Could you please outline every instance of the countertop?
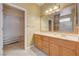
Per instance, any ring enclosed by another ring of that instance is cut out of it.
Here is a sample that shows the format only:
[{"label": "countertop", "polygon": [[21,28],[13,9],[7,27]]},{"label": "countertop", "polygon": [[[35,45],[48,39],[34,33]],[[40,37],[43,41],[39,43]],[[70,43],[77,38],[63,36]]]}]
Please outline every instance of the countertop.
[{"label": "countertop", "polygon": [[79,35],[75,34],[68,34],[55,32],[37,32],[34,34],[45,35],[46,36],[58,38],[66,40],[70,40],[79,42]]}]

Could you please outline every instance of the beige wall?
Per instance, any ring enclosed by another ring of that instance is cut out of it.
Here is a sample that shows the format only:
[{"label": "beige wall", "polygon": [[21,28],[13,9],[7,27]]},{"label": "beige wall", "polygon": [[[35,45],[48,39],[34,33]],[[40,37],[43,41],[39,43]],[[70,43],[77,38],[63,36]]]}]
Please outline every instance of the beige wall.
[{"label": "beige wall", "polygon": [[27,35],[28,39],[28,43],[27,41],[29,47],[33,42],[33,40],[32,42],[33,35],[35,32],[39,32],[40,30],[40,7],[35,4],[28,4],[30,3],[24,4],[25,3],[21,4],[15,4],[15,5],[25,8],[27,11],[27,16],[26,14],[27,18],[27,25],[26,25],[28,33]]}]

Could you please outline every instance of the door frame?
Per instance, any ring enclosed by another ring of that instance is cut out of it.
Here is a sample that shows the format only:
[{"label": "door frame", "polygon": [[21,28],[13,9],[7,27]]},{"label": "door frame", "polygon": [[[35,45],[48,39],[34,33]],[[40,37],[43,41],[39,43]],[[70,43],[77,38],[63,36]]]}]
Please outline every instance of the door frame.
[{"label": "door frame", "polygon": [[0,18],[1,23],[0,24],[0,55],[3,55],[3,6],[1,2],[0,5],[1,10],[0,11],[1,11]]},{"label": "door frame", "polygon": [[28,42],[27,37],[27,9],[21,7],[14,4],[8,3],[4,3],[7,5],[15,8],[20,10],[24,11],[24,47],[25,51],[27,48],[27,40]]}]

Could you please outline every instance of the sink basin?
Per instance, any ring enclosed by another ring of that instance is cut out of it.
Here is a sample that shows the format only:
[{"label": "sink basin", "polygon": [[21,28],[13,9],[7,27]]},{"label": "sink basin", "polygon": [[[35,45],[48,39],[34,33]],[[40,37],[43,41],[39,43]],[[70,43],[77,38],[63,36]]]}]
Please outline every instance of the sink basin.
[{"label": "sink basin", "polygon": [[78,36],[65,36],[63,37],[69,40],[74,40],[78,41],[78,39],[79,41]]}]

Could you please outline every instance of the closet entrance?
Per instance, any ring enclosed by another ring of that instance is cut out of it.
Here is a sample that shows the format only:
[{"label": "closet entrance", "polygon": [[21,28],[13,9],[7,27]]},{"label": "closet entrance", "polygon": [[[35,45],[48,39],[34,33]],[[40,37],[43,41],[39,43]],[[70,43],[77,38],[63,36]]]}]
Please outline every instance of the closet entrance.
[{"label": "closet entrance", "polygon": [[24,19],[25,21],[24,17],[25,19],[24,15],[25,17],[25,12],[21,10],[14,7],[10,6],[6,4],[3,4],[3,44],[4,54],[5,56],[8,52],[9,53],[14,50],[20,50],[25,49],[24,38],[25,31],[24,28],[25,30],[24,26],[25,28],[24,24],[25,26],[24,22],[25,23]]}]

